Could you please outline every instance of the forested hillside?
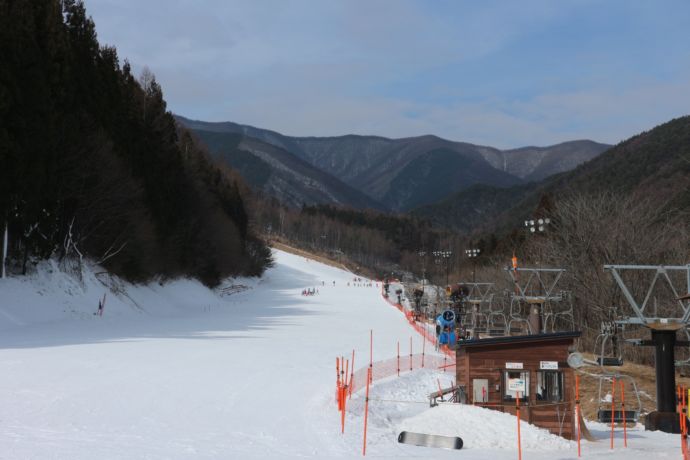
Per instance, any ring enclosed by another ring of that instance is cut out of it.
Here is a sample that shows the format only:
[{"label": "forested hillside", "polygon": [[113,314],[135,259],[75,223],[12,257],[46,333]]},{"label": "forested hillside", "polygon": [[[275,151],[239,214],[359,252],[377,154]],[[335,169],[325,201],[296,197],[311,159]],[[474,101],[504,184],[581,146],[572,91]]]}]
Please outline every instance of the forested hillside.
[{"label": "forested hillside", "polygon": [[543,195],[550,196],[554,202],[564,196],[580,194],[603,193],[611,192],[651,200],[659,207],[667,211],[687,211],[690,207],[690,115],[675,119],[632,137],[571,171],[552,176],[542,181],[505,189],[487,186],[471,188],[453,195],[438,203],[416,209],[413,214],[428,219],[438,225],[465,231],[494,231],[505,232],[516,226],[533,211]]},{"label": "forested hillside", "polygon": [[[528,147],[510,150],[501,150],[491,147],[451,141],[431,135],[394,139],[377,136],[348,135],[332,137],[290,137],[277,132],[230,122],[203,122],[176,115],[177,119],[200,136],[204,141],[209,140],[209,148],[214,154],[218,153],[219,139],[237,134],[248,140],[254,139],[254,148],[241,148],[235,157],[252,173],[258,169],[265,170],[268,176],[273,165],[258,165],[255,159],[247,157],[246,152],[265,157],[271,156],[269,144],[304,161],[334,180],[346,184],[378,205],[361,205],[361,196],[355,200],[331,200],[330,204],[346,204],[361,208],[386,208],[396,211],[407,211],[422,205],[430,205],[476,184],[505,187],[522,183],[526,180],[540,180],[550,175],[569,170],[606,150],[610,146],[585,140],[567,142],[546,147]],[[329,182],[312,173],[318,188],[328,188]],[[269,188],[263,189],[282,201],[284,197]]]},{"label": "forested hillside", "polygon": [[116,49],[98,44],[94,23],[79,0],[0,0],[0,165],[0,216],[8,230],[10,270],[25,272],[32,261],[50,257],[81,260],[86,255],[114,272],[133,280],[145,280],[155,276],[193,275],[211,286],[227,275],[259,275],[269,262],[269,251],[251,232],[240,178],[213,165],[184,129],[179,128],[166,106],[162,89],[151,72],[145,70],[138,80],[126,59],[121,66]]}]

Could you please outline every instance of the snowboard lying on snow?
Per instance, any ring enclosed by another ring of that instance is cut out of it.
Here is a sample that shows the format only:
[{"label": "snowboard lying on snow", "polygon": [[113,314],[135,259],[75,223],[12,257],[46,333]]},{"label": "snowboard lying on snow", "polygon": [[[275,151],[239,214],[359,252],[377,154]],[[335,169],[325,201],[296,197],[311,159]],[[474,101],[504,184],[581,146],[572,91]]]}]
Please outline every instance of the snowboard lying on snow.
[{"label": "snowboard lying on snow", "polygon": [[463,446],[462,438],[458,437],[436,435],[417,433],[403,431],[398,435],[398,442],[408,444],[419,446],[452,449],[461,449]]}]

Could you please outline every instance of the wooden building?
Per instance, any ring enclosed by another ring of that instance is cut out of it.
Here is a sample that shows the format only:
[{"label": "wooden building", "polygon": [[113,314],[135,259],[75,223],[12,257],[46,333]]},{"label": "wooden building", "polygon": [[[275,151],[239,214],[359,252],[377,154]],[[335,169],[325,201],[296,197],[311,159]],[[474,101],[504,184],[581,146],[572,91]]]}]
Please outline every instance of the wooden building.
[{"label": "wooden building", "polygon": [[467,403],[483,406],[516,415],[516,400],[519,394],[521,419],[572,440],[575,434],[574,417],[575,383],[573,371],[567,364],[567,358],[576,338],[580,336],[581,332],[561,332],[547,334],[501,337],[463,341],[459,342],[456,354],[457,384],[466,388]]}]

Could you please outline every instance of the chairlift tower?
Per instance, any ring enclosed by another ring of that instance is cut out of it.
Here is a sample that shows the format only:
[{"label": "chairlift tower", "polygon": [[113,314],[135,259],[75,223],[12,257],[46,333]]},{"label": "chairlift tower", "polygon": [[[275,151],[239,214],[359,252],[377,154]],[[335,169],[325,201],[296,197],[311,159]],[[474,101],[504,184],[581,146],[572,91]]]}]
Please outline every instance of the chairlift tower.
[{"label": "chairlift tower", "polygon": [[[687,330],[690,325],[690,296],[679,294],[669,274],[674,273],[685,272],[686,291],[690,293],[690,264],[679,266],[647,265],[604,265],[604,269],[610,273],[618,285],[632,310],[633,316],[616,320],[617,324],[643,327],[650,330],[651,340],[636,339],[631,342],[638,345],[655,347],[656,388],[657,392],[657,411],[648,414],[645,423],[646,429],[675,433],[680,433],[680,425],[675,406],[675,346],[688,346],[688,341],[676,341],[676,333],[681,330]],[[669,308],[668,312],[676,312],[674,317],[659,317],[654,311],[651,316],[647,310],[652,295],[659,281],[666,283],[674,297],[675,308]],[[653,272],[654,276],[641,303],[634,297],[623,278],[622,272],[637,271]]]}]

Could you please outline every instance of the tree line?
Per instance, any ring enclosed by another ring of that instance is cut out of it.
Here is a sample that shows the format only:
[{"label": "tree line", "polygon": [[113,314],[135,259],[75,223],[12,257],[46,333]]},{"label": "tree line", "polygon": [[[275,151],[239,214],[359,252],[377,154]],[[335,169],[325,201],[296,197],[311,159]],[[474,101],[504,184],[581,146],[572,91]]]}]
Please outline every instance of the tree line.
[{"label": "tree line", "polygon": [[0,218],[8,236],[8,265],[12,271],[25,273],[32,262],[50,257],[80,261],[86,256],[128,279],[142,282],[154,276],[193,276],[212,286],[228,275],[259,275],[270,263],[270,251],[252,230],[245,205],[247,190],[239,177],[226,169],[216,166],[185,130],[176,124],[166,105],[161,86],[147,69],[137,79],[126,60],[121,65],[115,48],[98,44],[95,26],[80,0],[0,0],[0,115]]}]

